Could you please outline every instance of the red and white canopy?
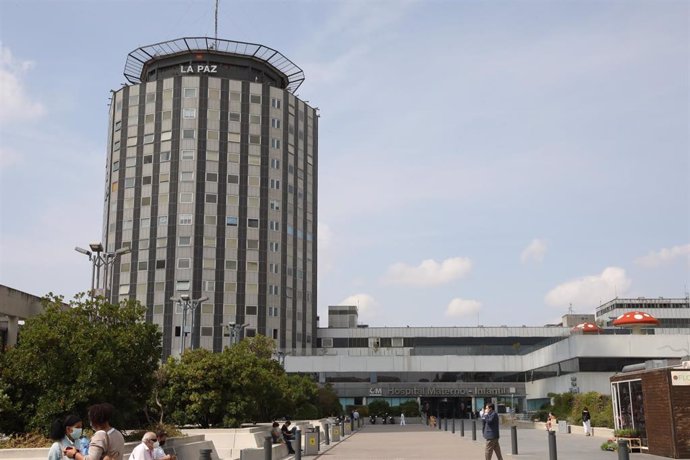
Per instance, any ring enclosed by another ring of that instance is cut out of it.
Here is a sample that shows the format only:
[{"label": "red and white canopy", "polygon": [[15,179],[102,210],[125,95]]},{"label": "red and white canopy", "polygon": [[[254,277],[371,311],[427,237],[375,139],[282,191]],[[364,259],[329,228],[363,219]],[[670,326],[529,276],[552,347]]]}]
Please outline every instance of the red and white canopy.
[{"label": "red and white canopy", "polygon": [[647,313],[638,311],[631,311],[633,312],[628,312],[621,315],[615,320],[613,322],[613,326],[654,326],[659,325],[659,321],[651,315]]},{"label": "red and white canopy", "polygon": [[585,322],[577,325],[570,330],[573,332],[581,332],[584,334],[588,333],[592,333],[592,334],[601,332],[601,328],[594,323],[589,322]]}]

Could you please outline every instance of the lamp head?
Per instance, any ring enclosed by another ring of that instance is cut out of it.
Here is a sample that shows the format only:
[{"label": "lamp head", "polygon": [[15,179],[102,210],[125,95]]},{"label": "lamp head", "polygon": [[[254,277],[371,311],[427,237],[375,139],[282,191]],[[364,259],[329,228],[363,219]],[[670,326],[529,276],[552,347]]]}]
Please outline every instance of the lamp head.
[{"label": "lamp head", "polygon": [[96,252],[103,252],[104,249],[102,243],[98,242],[94,243],[89,244],[91,251]]},{"label": "lamp head", "polygon": [[131,252],[131,248],[127,247],[122,247],[118,249],[114,252],[115,257],[116,256],[123,255]]},{"label": "lamp head", "polygon": [[190,297],[188,294],[181,294],[180,297],[181,300],[187,302],[185,301],[189,301]]},{"label": "lamp head", "polygon": [[91,252],[85,249],[79,247],[75,247],[75,251],[76,251],[82,254],[86,255],[90,257],[91,256]]}]

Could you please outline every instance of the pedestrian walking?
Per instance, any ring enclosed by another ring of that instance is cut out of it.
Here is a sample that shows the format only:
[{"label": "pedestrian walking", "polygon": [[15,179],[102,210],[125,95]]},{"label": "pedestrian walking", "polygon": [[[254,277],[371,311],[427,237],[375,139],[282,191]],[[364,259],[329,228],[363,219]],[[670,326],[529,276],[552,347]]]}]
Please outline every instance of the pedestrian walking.
[{"label": "pedestrian walking", "polygon": [[483,412],[482,417],[483,422],[482,433],[486,440],[485,455],[485,460],[491,460],[494,452],[495,452],[498,460],[503,460],[499,442],[499,418],[497,412],[496,414],[494,404],[491,403],[486,405]]},{"label": "pedestrian walking", "polygon": [[402,412],[400,416],[400,425],[402,426],[406,425],[405,416],[404,412]]},{"label": "pedestrian walking", "polygon": [[585,436],[592,436],[591,419],[590,413],[587,407],[584,407],[584,408],[582,412],[582,419],[584,431]]}]

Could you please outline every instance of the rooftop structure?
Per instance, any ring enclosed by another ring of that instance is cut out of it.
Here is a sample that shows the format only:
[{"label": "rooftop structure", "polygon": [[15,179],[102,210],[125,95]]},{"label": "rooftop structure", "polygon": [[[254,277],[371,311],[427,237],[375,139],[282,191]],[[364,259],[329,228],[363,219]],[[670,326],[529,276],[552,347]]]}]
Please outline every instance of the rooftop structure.
[{"label": "rooftop structure", "polygon": [[261,82],[284,89],[292,93],[296,91],[305,79],[304,72],[289,59],[278,51],[263,45],[208,37],[185,37],[140,47],[128,54],[125,66],[124,75],[130,83],[135,84],[167,77],[181,68],[188,69],[193,73],[200,67],[208,66],[218,76],[241,80]]}]

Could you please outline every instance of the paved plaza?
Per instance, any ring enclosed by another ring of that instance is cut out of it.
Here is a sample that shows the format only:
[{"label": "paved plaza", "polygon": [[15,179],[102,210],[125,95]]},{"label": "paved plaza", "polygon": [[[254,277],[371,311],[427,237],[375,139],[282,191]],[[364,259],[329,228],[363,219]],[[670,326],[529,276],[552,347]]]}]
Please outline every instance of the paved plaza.
[{"label": "paved plaza", "polygon": [[[459,425],[456,425],[456,434],[451,433],[450,424],[447,431],[429,428],[423,425],[368,425],[315,458],[322,460],[375,459],[397,460],[402,459],[453,459],[484,460],[484,442],[478,429],[476,441],[472,441],[470,428],[465,430],[465,437],[461,437]],[[577,434],[557,434],[558,460],[617,460],[617,452],[602,451],[599,446],[607,439],[602,437],[587,437]],[[545,460],[549,459],[547,432],[535,429],[518,429],[518,456],[511,456],[510,429],[502,429],[500,442],[504,458],[517,458]],[[649,460],[666,458],[642,453],[630,453],[630,459]]]}]

